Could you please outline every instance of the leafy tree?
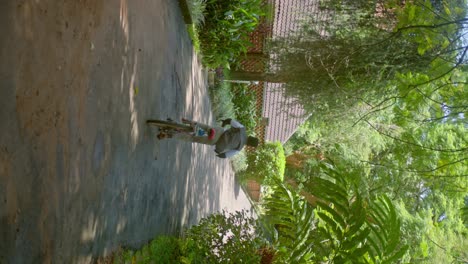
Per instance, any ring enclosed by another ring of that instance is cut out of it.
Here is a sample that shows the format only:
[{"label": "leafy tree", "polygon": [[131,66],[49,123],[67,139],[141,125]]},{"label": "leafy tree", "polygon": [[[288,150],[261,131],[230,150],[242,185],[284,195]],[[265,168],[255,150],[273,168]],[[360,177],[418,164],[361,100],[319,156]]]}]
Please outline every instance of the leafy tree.
[{"label": "leafy tree", "polygon": [[[410,216],[420,217],[404,227],[414,231],[404,233],[402,239],[411,241],[410,256],[417,256],[412,261],[441,263],[464,260],[463,252],[454,241],[465,241],[467,236],[466,227],[459,226],[460,216],[454,216],[447,220],[425,222],[432,218],[447,217],[450,208],[463,208],[461,202],[468,194],[468,143],[466,118],[468,105],[466,70],[466,53],[468,49],[465,39],[467,21],[465,1],[432,1],[418,0],[399,5],[392,1],[325,1],[325,8],[341,15],[336,23],[319,30],[310,25],[306,26],[299,36],[290,40],[278,39],[273,50],[278,54],[274,71],[262,77],[275,77],[277,81],[285,82],[288,94],[297,98],[314,114],[306,128],[287,146],[289,157],[288,170],[294,165],[296,170],[291,176],[299,175],[304,192],[313,193],[317,181],[326,175],[320,166],[325,161],[317,159],[316,153],[323,154],[326,160],[334,160],[338,170],[347,170],[347,181],[356,185],[363,199],[375,200],[384,195],[395,201],[401,201]],[[448,240],[447,248],[439,242]],[[416,236],[418,232],[425,235]]]},{"label": "leafy tree", "polygon": [[461,217],[466,227],[467,226],[468,228],[468,197],[465,197],[464,207],[460,208],[460,211]]},{"label": "leafy tree", "polygon": [[429,263],[466,263],[467,258],[466,249],[468,243],[468,239],[466,235],[467,230],[463,225],[458,207],[459,201],[457,202],[452,199],[448,199],[442,193],[432,194],[438,197],[439,204],[433,209],[426,208],[415,213],[410,213],[403,202],[398,203],[397,209],[402,220],[403,240],[411,246],[410,250],[411,254],[407,254],[403,260],[406,262]]},{"label": "leafy tree", "polygon": [[[395,1],[365,2],[347,3],[343,1],[330,1],[325,7],[346,14],[342,20],[327,26],[338,30],[324,34],[313,28],[296,41],[299,46],[290,52],[298,52],[297,60],[291,60],[291,67],[302,67],[307,70],[308,57],[318,57],[316,64],[324,67],[309,67],[310,74],[303,78],[321,78],[328,75],[328,83],[311,85],[309,79],[305,87],[293,82],[287,84],[290,94],[299,96],[313,111],[320,114],[312,118],[320,131],[332,131],[331,136],[324,133],[313,144],[319,144],[328,157],[345,161],[340,163],[364,172],[370,191],[384,192],[396,199],[402,199],[414,205],[414,211],[422,207],[421,195],[433,190],[441,190],[455,196],[464,196],[467,192],[467,158],[466,118],[468,102],[466,91],[466,44],[463,37],[466,32],[466,7],[463,1],[410,1],[402,5],[396,5]],[[363,52],[356,63],[340,63],[339,58],[352,61],[355,53],[352,49]],[[339,56],[325,55],[327,61],[319,56],[337,51],[339,55],[342,49],[350,49]],[[317,46],[307,43],[311,34],[312,42],[331,41],[327,44]],[[353,46],[352,41],[356,39],[363,42]],[[389,18],[386,24],[379,20],[383,17]],[[360,10],[354,14],[348,12],[356,8]],[[376,15],[376,7],[383,12]],[[285,66],[290,55],[284,57]],[[338,138],[343,133],[351,136]],[[320,70],[325,71],[320,74],[312,72]]]}]

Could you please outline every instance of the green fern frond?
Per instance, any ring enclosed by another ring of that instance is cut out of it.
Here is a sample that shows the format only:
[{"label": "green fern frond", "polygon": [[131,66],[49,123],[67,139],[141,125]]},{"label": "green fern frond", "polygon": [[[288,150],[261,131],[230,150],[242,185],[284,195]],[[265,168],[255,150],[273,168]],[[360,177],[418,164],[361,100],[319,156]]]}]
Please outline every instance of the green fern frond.
[{"label": "green fern frond", "polygon": [[397,261],[405,254],[407,247],[402,245],[400,239],[400,221],[391,200],[385,196],[379,197],[373,201],[363,198],[356,187],[348,183],[346,179],[337,171],[327,167],[329,171],[327,178],[314,178],[306,187],[308,192],[318,199],[313,208],[296,192],[279,181],[272,186],[273,194],[264,200],[265,211],[269,222],[273,227],[275,240],[281,260],[287,263],[304,263],[310,260],[319,262],[325,260],[335,263],[389,263]]},{"label": "green fern frond", "polygon": [[283,183],[277,182],[272,188],[274,194],[264,200],[263,204],[270,223],[277,232],[278,236],[276,242],[281,245],[282,250],[277,254],[281,254],[283,259],[289,263],[300,263],[310,257],[313,244],[309,243],[310,237],[315,228],[314,219],[314,211],[303,198],[293,191],[289,190]]},{"label": "green fern frond", "polygon": [[[394,206],[389,198],[385,196],[379,198],[371,204],[371,209],[370,218],[367,219],[369,227],[371,228],[372,232],[369,238],[369,244],[372,248],[371,253],[372,253],[371,257],[375,260],[379,260],[383,263],[392,263],[387,261],[389,260],[395,261],[403,256],[407,249],[405,246],[399,248],[400,242],[400,228],[401,224],[399,220]],[[379,242],[378,243],[375,239],[376,237]]]},{"label": "green fern frond", "polygon": [[320,201],[318,201],[317,204],[318,207],[332,215],[334,220],[339,224],[341,225],[342,229],[345,229],[347,225],[343,217],[336,211],[328,205]]}]

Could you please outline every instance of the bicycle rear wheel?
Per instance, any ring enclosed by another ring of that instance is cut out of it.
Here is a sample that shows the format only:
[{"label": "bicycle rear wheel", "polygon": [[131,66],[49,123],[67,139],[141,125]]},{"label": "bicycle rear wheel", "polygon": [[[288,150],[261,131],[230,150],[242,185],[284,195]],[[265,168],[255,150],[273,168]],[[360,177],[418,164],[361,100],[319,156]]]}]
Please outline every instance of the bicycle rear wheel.
[{"label": "bicycle rear wheel", "polygon": [[184,124],[177,123],[172,121],[168,121],[160,120],[154,119],[156,120],[147,120],[146,123],[152,125],[156,126],[163,129],[171,129],[180,131],[193,132],[193,130],[192,126]]}]

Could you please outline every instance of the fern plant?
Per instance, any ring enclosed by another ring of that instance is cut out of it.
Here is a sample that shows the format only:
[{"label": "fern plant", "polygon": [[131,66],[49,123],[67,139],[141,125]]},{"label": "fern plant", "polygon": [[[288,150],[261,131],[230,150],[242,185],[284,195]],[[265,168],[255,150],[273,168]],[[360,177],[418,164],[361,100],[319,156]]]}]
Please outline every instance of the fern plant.
[{"label": "fern plant", "polygon": [[464,223],[468,226],[468,205],[464,205],[466,206],[460,209],[460,211],[461,217]]},{"label": "fern plant", "polygon": [[274,246],[278,249],[277,256],[278,261],[289,263],[394,263],[406,253],[407,246],[400,244],[400,223],[392,202],[385,196],[372,200],[362,197],[357,188],[353,186],[339,173],[331,167],[326,169],[329,178],[315,178],[313,187],[309,190],[311,195],[315,197],[313,206],[310,204],[296,192],[278,181],[273,188],[274,194],[264,200],[265,218]]},{"label": "fern plant", "polygon": [[266,234],[268,234],[274,248],[278,250],[276,257],[276,261],[280,263],[306,263],[312,258],[312,248],[313,244],[308,243],[313,230],[315,229],[315,224],[313,210],[307,202],[299,195],[294,191],[287,187],[278,180],[271,185],[272,191],[272,195],[264,199],[263,204],[265,210],[262,221],[265,224]]},{"label": "fern plant", "polygon": [[366,218],[366,224],[370,227],[371,232],[367,239],[370,246],[370,256],[374,263],[394,263],[404,255],[408,249],[408,245],[401,245],[400,234],[400,229],[401,223],[394,206],[387,196],[382,196],[372,203],[368,218]]}]

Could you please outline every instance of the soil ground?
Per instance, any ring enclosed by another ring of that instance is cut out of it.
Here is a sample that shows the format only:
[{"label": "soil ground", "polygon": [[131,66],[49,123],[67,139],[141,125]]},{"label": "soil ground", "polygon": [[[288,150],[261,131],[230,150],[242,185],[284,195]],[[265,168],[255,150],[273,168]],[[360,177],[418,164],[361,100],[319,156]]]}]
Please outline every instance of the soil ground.
[{"label": "soil ground", "polygon": [[174,141],[156,141],[155,136],[156,129],[146,126],[145,119],[186,117],[208,123],[213,122],[206,86],[206,76],[194,54],[177,2],[173,0],[110,1],[98,0],[27,0],[21,1],[4,0],[0,4],[0,263],[89,263],[99,256],[105,256],[120,246],[137,247],[159,234],[177,234],[185,226],[196,223],[203,216],[222,209],[234,210],[251,207],[246,196],[236,183],[229,162],[215,157],[210,147]]}]

